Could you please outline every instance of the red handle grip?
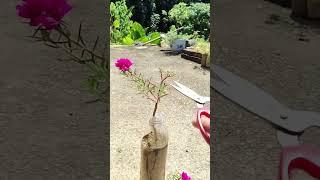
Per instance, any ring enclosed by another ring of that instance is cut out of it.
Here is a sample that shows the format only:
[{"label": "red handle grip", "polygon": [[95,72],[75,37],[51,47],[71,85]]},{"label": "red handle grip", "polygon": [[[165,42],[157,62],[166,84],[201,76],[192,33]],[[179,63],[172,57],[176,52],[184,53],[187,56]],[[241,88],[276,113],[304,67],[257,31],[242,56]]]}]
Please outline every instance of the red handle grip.
[{"label": "red handle grip", "polygon": [[317,148],[312,146],[302,145],[297,145],[299,146],[284,147],[281,153],[279,172],[280,170],[278,179],[281,180],[289,180],[290,178],[290,174],[293,170],[298,169],[305,171],[307,173],[317,179],[320,179],[320,149]]},{"label": "red handle grip", "polygon": [[210,132],[208,133],[204,128],[201,120],[201,116],[205,116],[209,118],[210,120],[210,110],[208,113],[208,110],[203,109],[199,109],[197,113],[197,124],[202,135],[205,140],[209,145],[210,143]]}]

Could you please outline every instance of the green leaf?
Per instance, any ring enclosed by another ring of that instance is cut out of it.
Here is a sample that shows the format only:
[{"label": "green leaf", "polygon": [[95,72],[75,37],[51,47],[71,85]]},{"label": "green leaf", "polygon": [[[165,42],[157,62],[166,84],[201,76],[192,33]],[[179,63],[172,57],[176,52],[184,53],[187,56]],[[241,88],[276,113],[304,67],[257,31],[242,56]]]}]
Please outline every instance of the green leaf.
[{"label": "green leaf", "polygon": [[120,21],[119,20],[115,20],[113,23],[113,25],[115,28],[119,28],[120,26]]},{"label": "green leaf", "polygon": [[139,32],[131,30],[130,31],[130,35],[131,39],[136,40],[140,39],[141,38],[141,34],[140,36]]},{"label": "green leaf", "polygon": [[154,32],[149,35],[150,38],[148,39],[152,40],[158,38],[157,40],[151,42],[151,44],[153,44],[160,45],[161,41],[160,34],[159,32]]},{"label": "green leaf", "polygon": [[148,36],[152,39],[154,39],[160,37],[160,33],[158,32],[154,32],[152,33]]},{"label": "green leaf", "polygon": [[149,37],[145,36],[140,38],[137,40],[140,42],[142,42],[144,43],[150,40]]},{"label": "green leaf", "polygon": [[131,45],[135,42],[134,41],[130,36],[129,34],[127,37],[126,35],[125,39],[124,37],[122,41],[124,45]]},{"label": "green leaf", "polygon": [[137,23],[139,22],[134,22],[131,27],[131,31],[133,36],[132,38],[135,40],[145,36],[146,34],[146,33],[144,29],[141,24]]}]

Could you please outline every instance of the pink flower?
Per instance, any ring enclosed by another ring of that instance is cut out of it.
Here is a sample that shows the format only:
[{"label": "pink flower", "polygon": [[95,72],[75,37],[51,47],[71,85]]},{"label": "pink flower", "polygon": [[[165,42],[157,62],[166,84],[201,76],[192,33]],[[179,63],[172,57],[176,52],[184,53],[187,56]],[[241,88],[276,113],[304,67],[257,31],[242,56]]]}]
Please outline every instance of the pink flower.
[{"label": "pink flower", "polygon": [[16,6],[16,8],[18,15],[24,18],[30,19],[29,25],[34,26],[40,26],[44,27],[49,30],[54,28],[58,26],[65,15],[66,14],[72,9],[71,5],[68,4],[66,0],[23,0],[22,4]]},{"label": "pink flower", "polygon": [[119,70],[124,71],[122,72],[128,71],[133,64],[134,63],[130,60],[125,58],[120,58],[122,59],[118,59],[115,64],[115,66],[119,68]]},{"label": "pink flower", "polygon": [[187,176],[189,175],[185,172],[182,172],[181,176],[182,178],[182,180],[191,180],[190,176]]}]

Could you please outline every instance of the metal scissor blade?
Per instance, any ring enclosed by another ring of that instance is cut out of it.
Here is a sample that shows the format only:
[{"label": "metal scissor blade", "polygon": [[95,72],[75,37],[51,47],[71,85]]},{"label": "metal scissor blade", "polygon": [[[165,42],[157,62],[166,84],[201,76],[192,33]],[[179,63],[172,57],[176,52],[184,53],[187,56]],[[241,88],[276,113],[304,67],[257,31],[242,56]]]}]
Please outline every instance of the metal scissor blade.
[{"label": "metal scissor blade", "polygon": [[290,117],[290,128],[291,130],[295,130],[297,132],[301,132],[310,127],[320,127],[320,114],[319,112],[303,111],[298,111],[292,110],[289,115]]},{"label": "metal scissor blade", "polygon": [[298,135],[292,135],[282,131],[278,130],[277,131],[277,138],[279,143],[282,147],[291,146],[296,146],[300,144],[300,140]]},{"label": "metal scissor blade", "polygon": [[177,84],[177,87],[176,85],[172,85],[171,83],[171,87],[172,86],[180,92],[186,96],[192,99],[198,103],[203,104],[205,103],[203,102],[202,101],[202,97],[196,93],[194,91],[183,85],[182,84],[175,81],[173,82]]},{"label": "metal scissor blade", "polygon": [[235,75],[219,66],[215,65],[214,68],[213,88],[227,98],[236,103],[240,105],[249,111],[269,121],[275,125],[281,127],[285,129],[291,130],[289,123],[285,120],[291,110],[281,104],[270,95],[266,93],[257,87],[245,80]]}]

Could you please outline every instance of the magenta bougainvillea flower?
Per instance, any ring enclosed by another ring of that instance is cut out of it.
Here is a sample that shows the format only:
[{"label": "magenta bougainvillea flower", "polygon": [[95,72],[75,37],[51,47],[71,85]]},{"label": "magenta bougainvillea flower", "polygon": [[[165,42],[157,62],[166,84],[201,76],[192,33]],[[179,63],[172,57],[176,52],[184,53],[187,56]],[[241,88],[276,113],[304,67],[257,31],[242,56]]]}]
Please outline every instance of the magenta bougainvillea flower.
[{"label": "magenta bougainvillea flower", "polygon": [[22,4],[16,6],[16,8],[18,15],[24,18],[30,19],[29,25],[33,26],[40,26],[50,30],[56,27],[61,23],[62,19],[72,8],[70,4],[65,0],[23,0]]},{"label": "magenta bougainvillea flower", "polygon": [[119,68],[119,70],[124,71],[122,72],[128,71],[133,64],[134,63],[130,60],[126,58],[120,58],[122,59],[118,59],[115,64],[115,66]]},{"label": "magenta bougainvillea flower", "polygon": [[189,175],[185,172],[182,172],[181,176],[182,180],[191,180],[190,176],[187,176]]}]

